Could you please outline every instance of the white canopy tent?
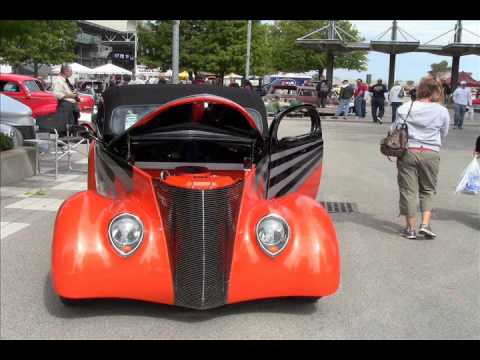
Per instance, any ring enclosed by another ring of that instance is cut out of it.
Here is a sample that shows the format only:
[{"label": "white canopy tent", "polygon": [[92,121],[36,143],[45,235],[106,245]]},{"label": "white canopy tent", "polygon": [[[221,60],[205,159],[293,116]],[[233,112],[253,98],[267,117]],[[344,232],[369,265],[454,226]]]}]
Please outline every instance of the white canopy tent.
[{"label": "white canopy tent", "polygon": [[132,72],[118,66],[117,66],[110,63],[98,67],[91,70],[91,74],[106,75],[132,75]]},{"label": "white canopy tent", "polygon": [[160,73],[161,76],[168,77],[168,78],[172,77],[173,71],[170,69],[168,69],[168,70],[162,73]]},{"label": "white canopy tent", "polygon": [[224,75],[224,79],[242,79],[243,77],[243,76],[233,73],[231,73],[229,74],[225,76]]},{"label": "white canopy tent", "polygon": [[241,81],[243,77],[243,76],[234,73],[230,73],[230,74],[224,76],[224,85],[227,86],[230,84],[231,80],[234,80],[239,86],[241,85]]},{"label": "white canopy tent", "polygon": [[[92,74],[92,69],[77,63],[71,63],[70,65],[73,73],[76,74]],[[55,74],[54,75],[61,73],[60,72],[61,65],[56,65],[52,67],[51,74]]]},{"label": "white canopy tent", "polygon": [[4,64],[0,64],[0,73],[12,73],[12,67],[9,65]]}]

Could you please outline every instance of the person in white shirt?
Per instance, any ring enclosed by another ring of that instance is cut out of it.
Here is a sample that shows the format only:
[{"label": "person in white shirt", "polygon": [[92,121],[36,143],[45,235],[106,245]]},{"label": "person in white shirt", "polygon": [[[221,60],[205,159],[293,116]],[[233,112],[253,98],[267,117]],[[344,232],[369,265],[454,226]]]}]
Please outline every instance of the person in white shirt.
[{"label": "person in white shirt", "polygon": [[64,120],[65,128],[56,130],[63,133],[67,132],[68,125],[78,125],[78,119],[80,116],[80,112],[78,104],[80,100],[77,92],[69,80],[72,75],[72,70],[69,64],[63,64],[61,67],[59,76],[56,77],[53,82],[53,92],[59,102],[58,104],[56,116]]},{"label": "person in white shirt", "polygon": [[404,91],[402,87],[398,81],[396,81],[394,86],[390,89],[390,91],[388,95],[388,101],[390,102],[392,109],[392,123],[394,123],[396,119],[397,111],[398,107],[400,107],[403,103],[403,99],[405,95]]},{"label": "person in white shirt", "polygon": [[402,234],[408,239],[416,239],[417,206],[418,202],[422,215],[422,221],[418,233],[428,238],[433,238],[437,236],[430,226],[434,196],[437,191],[437,183],[440,164],[440,152],[442,145],[442,138],[447,137],[450,120],[449,111],[442,105],[443,99],[443,90],[441,84],[432,78],[423,78],[417,89],[417,100],[408,102],[399,107],[397,119],[391,128],[392,131],[403,123],[407,124],[408,132],[407,152],[397,160],[399,195],[399,203],[400,215],[405,216],[406,227]]},{"label": "person in white shirt", "polygon": [[471,92],[470,88],[466,88],[466,82],[461,80],[460,85],[454,92],[452,96],[454,104],[454,109],[455,113],[454,118],[454,129],[458,128],[459,129],[463,129],[463,123],[466,110],[467,106],[472,106]]}]

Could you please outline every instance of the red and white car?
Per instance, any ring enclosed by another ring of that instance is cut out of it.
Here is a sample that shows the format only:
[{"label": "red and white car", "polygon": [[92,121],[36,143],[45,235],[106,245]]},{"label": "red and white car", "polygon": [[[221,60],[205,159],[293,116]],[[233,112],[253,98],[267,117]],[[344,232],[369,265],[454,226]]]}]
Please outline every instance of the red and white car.
[{"label": "red and white car", "polygon": [[[29,76],[14,74],[0,74],[0,92],[13,98],[23,103],[32,109],[32,116],[36,119],[53,115],[56,111],[58,103],[57,99],[53,93],[44,89],[41,81],[33,77]],[[94,109],[95,103],[93,96],[85,94],[80,94],[80,101],[79,105],[81,114],[81,119],[90,117]]]}]

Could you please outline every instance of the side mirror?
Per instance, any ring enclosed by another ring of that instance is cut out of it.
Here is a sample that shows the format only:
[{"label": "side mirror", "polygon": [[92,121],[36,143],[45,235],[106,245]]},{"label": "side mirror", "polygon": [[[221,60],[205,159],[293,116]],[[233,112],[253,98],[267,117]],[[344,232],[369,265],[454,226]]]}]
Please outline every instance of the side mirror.
[{"label": "side mirror", "polygon": [[25,92],[25,97],[28,99],[30,99],[32,95],[30,95],[32,94],[28,91]]}]

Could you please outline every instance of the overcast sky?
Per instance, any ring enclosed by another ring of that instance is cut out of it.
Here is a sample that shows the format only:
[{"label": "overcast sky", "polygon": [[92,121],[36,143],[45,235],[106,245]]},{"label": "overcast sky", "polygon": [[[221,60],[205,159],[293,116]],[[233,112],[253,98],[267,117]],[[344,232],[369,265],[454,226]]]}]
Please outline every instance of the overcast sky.
[{"label": "overcast sky", "polygon": [[[396,80],[412,80],[417,81],[427,73],[430,69],[430,64],[447,60],[451,66],[452,58],[425,53],[407,53],[396,56]],[[412,21],[398,21],[399,27],[416,38],[422,43],[427,42],[455,27],[456,20],[446,21]],[[386,81],[388,77],[389,55],[376,52],[368,52],[368,71],[364,72],[350,71],[339,69],[334,71],[334,77],[353,79],[359,77],[365,79],[365,75],[368,73],[372,74],[373,79],[381,78]],[[377,39],[381,34],[391,26],[392,20],[381,21],[375,20],[370,21],[351,21],[366,41]],[[460,64],[460,71],[472,72],[473,77],[480,81],[480,56],[470,55],[461,57]],[[470,21],[462,21],[464,28],[480,36],[480,20]],[[464,30],[462,34],[462,42],[467,43],[480,43],[480,37],[472,35],[468,31]],[[453,32],[452,32],[431,43],[437,45],[445,45],[453,41]],[[398,40],[405,40],[399,33]],[[386,40],[390,33],[381,39]]]}]

